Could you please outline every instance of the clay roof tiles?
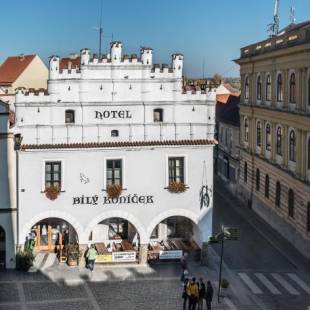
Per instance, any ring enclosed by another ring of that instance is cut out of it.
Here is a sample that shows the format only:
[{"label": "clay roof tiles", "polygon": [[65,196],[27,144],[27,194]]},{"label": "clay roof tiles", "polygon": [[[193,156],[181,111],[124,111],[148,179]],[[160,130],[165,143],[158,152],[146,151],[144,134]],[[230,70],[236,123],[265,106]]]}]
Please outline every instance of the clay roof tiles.
[{"label": "clay roof tiles", "polygon": [[123,147],[128,147],[151,146],[163,146],[186,145],[213,145],[217,143],[215,140],[211,139],[210,140],[206,139],[199,139],[195,140],[176,140],[154,141],[134,141],[112,142],[100,142],[78,143],[70,143],[64,144],[66,143],[56,144],[28,144],[22,145],[21,150],[37,149],[60,149],[93,148],[100,148]]},{"label": "clay roof tiles", "polygon": [[36,56],[37,55],[19,55],[21,56],[16,56],[8,57],[5,61],[0,67],[0,85],[9,85],[15,82],[17,79],[24,71]]}]

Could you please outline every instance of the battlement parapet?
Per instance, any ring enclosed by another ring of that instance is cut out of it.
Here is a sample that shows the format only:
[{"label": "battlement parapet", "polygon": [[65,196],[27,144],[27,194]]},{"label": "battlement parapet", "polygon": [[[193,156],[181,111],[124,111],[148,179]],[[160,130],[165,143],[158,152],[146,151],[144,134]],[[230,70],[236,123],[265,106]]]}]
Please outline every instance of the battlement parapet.
[{"label": "battlement parapet", "polygon": [[49,94],[47,89],[42,88],[38,89],[31,88],[27,89],[22,87],[18,88],[17,88],[15,93],[16,99],[15,103],[28,102],[49,102],[50,100],[50,94]]}]

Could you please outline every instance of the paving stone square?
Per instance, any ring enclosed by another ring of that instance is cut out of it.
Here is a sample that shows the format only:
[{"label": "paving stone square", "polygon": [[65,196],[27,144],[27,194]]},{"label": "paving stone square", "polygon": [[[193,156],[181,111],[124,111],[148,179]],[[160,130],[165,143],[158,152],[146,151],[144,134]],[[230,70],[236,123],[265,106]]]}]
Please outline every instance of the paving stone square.
[{"label": "paving stone square", "polygon": [[15,283],[0,283],[0,301],[3,302],[14,302],[19,301],[19,297],[18,293],[17,284]]},{"label": "paving stone square", "polygon": [[76,302],[72,301],[62,301],[60,302],[51,303],[37,304],[28,304],[28,309],[35,310],[92,310],[94,309],[91,305],[89,301],[80,301]]},{"label": "paving stone square", "polygon": [[62,284],[58,284],[47,282],[42,283],[38,282],[24,282],[23,286],[26,302],[32,301],[49,300],[80,298],[83,297],[87,298],[87,294],[84,287],[80,285],[76,286],[67,286]]}]

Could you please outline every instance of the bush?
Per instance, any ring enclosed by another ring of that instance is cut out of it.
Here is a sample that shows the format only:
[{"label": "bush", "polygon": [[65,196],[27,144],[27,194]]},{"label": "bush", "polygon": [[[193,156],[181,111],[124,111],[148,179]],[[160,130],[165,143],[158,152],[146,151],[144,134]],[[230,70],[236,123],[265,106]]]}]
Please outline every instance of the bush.
[{"label": "bush", "polygon": [[74,261],[79,259],[80,257],[79,245],[76,243],[70,243],[69,245],[68,243],[66,250],[67,256],[67,260],[72,260]]},{"label": "bush", "polygon": [[221,288],[225,288],[224,289],[228,288],[229,284],[228,280],[224,279],[222,279],[221,282]]},{"label": "bush", "polygon": [[32,252],[30,251],[23,251],[16,254],[16,269],[22,271],[27,271],[29,270],[32,265],[33,267],[34,256]]}]

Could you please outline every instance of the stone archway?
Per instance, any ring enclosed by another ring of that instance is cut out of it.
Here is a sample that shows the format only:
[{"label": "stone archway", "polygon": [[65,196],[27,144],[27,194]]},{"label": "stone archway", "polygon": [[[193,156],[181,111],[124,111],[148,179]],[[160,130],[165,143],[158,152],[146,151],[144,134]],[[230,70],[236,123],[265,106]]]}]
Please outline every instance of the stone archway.
[{"label": "stone archway", "polygon": [[190,219],[194,224],[198,225],[199,219],[198,221],[198,216],[193,212],[188,210],[182,209],[173,209],[161,213],[153,219],[153,220],[148,227],[147,231],[146,232],[149,239],[151,235],[156,226],[161,222],[166,219],[172,217],[179,216]]},{"label": "stone archway", "polygon": [[102,222],[111,218],[121,218],[126,220],[132,224],[136,229],[140,237],[140,243],[146,243],[148,242],[148,238],[143,224],[136,218],[131,214],[123,211],[111,211],[105,212],[101,214],[96,217],[90,222],[85,230],[83,240],[87,241],[84,243],[88,243],[88,238],[94,228],[98,223]]},{"label": "stone archway", "polygon": [[41,221],[45,219],[52,218],[56,218],[61,219],[69,223],[74,229],[75,230],[79,240],[80,240],[81,236],[83,236],[84,231],[82,225],[71,215],[65,212],[59,211],[48,211],[39,214],[34,217],[27,222],[24,226],[22,232],[21,232],[19,241],[22,246],[24,242],[25,242],[28,235],[34,225]]}]

